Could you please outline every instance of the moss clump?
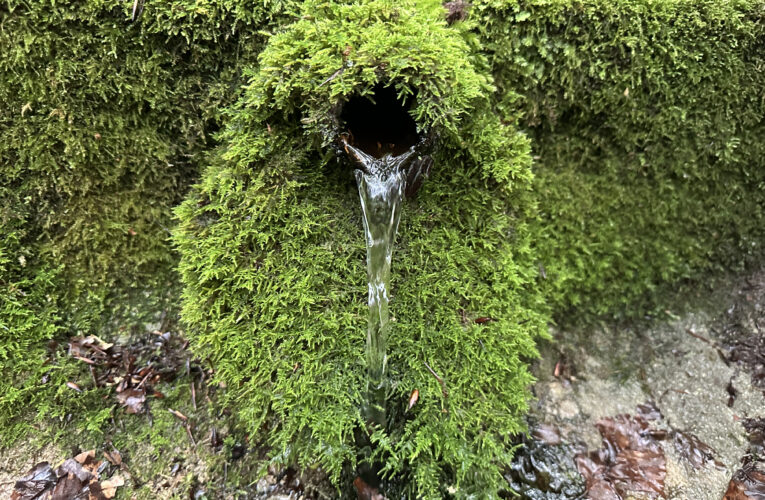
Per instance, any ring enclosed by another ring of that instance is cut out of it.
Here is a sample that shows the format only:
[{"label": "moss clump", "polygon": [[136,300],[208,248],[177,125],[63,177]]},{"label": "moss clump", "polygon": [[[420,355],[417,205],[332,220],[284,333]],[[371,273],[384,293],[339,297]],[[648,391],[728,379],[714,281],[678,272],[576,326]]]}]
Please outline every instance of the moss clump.
[{"label": "moss clump", "polygon": [[263,35],[256,33],[280,15],[282,3],[239,0],[148,2],[132,21],[132,3],[114,0],[34,2],[12,0],[0,6],[2,58],[0,68],[0,187],[17,193],[30,213],[25,222],[35,248],[29,250],[59,270],[57,288],[67,307],[61,313],[74,328],[98,327],[102,311],[113,317],[116,308],[124,308],[124,291],[163,291],[172,280],[171,270],[176,260],[168,241],[171,211],[196,176],[200,160],[211,144],[210,133],[219,127],[219,109],[235,95],[242,61],[252,60],[262,45]]},{"label": "moss clump", "polygon": [[[548,296],[560,318],[587,313],[641,314],[651,304],[659,285],[697,276],[704,271],[736,268],[762,252],[765,239],[765,148],[764,53],[765,26],[762,0],[728,2],[679,0],[662,2],[586,0],[582,2],[529,0],[517,2],[476,1],[471,12],[485,48],[489,51],[500,91],[497,95],[501,111],[521,112],[537,157],[535,191],[539,194],[541,217],[535,227],[536,250],[548,276]],[[523,99],[503,102],[506,92],[521,92]]]},{"label": "moss clump", "polygon": [[[0,196],[5,203],[0,208],[0,317],[0,370],[4,375],[0,382],[0,447],[10,444],[33,430],[32,424],[54,417],[61,417],[90,405],[98,407],[96,395],[81,397],[66,386],[66,382],[73,379],[80,371],[74,362],[65,359],[50,363],[63,353],[53,340],[62,333],[59,324],[59,305],[56,299],[55,286],[58,270],[47,267],[43,261],[29,250],[25,220],[28,215],[17,193],[0,190]],[[32,417],[26,420],[19,416]]]},{"label": "moss clump", "polygon": [[[107,338],[120,328],[140,323],[173,306],[178,293],[173,268],[177,259],[168,241],[173,209],[196,176],[199,162],[214,141],[209,137],[220,125],[220,108],[237,94],[242,62],[252,60],[262,46],[263,34],[257,32],[280,19],[288,3],[239,0],[151,2],[132,21],[132,2],[113,0],[34,2],[11,0],[0,4],[0,288],[0,367],[9,375],[0,386],[0,440],[4,444],[24,436],[25,416],[76,415],[93,422],[83,409],[94,399],[65,388],[66,380],[76,380],[80,371],[63,356],[64,347],[48,348],[48,341],[61,341],[75,332],[93,333],[101,329]],[[96,403],[91,409],[96,415],[101,409]]]},{"label": "moss clump", "polygon": [[[270,39],[222,137],[224,146],[178,213],[179,227],[176,235],[185,287],[182,313],[198,355],[210,359],[248,431],[270,445],[273,462],[326,469],[335,482],[360,459],[354,436],[365,427],[359,412],[365,387],[364,342],[367,308],[364,240],[358,196],[350,167],[337,161],[326,149],[342,126],[337,120],[343,103],[353,96],[370,94],[377,84],[393,85],[401,97],[416,96],[410,112],[420,128],[439,135],[434,172],[415,199],[405,207],[394,257],[392,315],[396,318],[389,340],[389,366],[394,385],[388,398],[392,416],[389,428],[373,432],[374,456],[388,478],[402,479],[409,498],[442,498],[451,486],[459,497],[496,495],[504,480],[499,472],[512,454],[512,436],[522,430],[530,377],[524,360],[535,355],[534,338],[541,334],[546,320],[533,281],[536,271],[530,254],[527,221],[533,214],[528,140],[492,114],[488,97],[493,90],[483,61],[471,48],[476,39],[462,27],[447,27],[440,2],[374,1],[361,4],[306,2],[300,19]],[[411,390],[420,389],[419,403],[404,414]],[[425,366],[426,362],[445,380],[448,396]],[[487,315],[497,320],[478,326],[472,319]]]}]

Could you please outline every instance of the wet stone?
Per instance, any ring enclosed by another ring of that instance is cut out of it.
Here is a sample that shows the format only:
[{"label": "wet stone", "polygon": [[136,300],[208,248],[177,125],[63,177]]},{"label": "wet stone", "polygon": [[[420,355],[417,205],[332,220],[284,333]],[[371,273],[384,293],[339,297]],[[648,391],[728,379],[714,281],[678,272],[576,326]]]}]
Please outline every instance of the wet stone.
[{"label": "wet stone", "polygon": [[521,499],[538,500],[561,500],[578,498],[585,492],[585,482],[577,470],[573,457],[581,448],[570,444],[549,445],[538,441],[530,441],[519,451],[505,476],[512,491],[520,495]]}]

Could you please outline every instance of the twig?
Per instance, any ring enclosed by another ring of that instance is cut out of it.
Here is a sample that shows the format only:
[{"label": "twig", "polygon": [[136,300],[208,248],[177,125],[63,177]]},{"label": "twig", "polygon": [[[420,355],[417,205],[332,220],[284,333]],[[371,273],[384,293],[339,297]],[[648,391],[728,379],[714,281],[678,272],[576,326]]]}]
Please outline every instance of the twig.
[{"label": "twig", "polygon": [[672,388],[668,388],[661,394],[657,402],[657,403],[661,403],[664,397],[671,391],[679,394],[683,394],[685,395],[689,394],[689,392],[684,390],[680,390]]},{"label": "twig", "polygon": [[197,410],[196,397],[195,385],[193,379],[190,384],[191,386],[191,399],[193,408],[195,411]]},{"label": "twig", "polygon": [[330,82],[336,78],[345,71],[345,66],[343,66],[334,73],[320,84],[317,88],[321,87],[326,84]]},{"label": "twig", "polygon": [[144,6],[144,4],[143,0],[134,0],[132,11],[131,22],[135,21],[141,14],[143,10]]},{"label": "twig", "polygon": [[96,362],[88,358],[83,357],[78,355],[72,355],[73,358],[77,360],[81,361],[89,365],[94,365],[97,363]]},{"label": "twig", "polygon": [[145,383],[149,377],[153,374],[153,370],[151,368],[139,383],[136,387],[136,389],[141,388]]},{"label": "twig", "polygon": [[[719,343],[713,340],[707,338],[694,332],[694,331],[690,329],[685,329],[686,333],[714,347],[718,354],[719,358],[727,365],[725,366],[730,366],[730,361],[723,350],[723,349]],[[718,333],[713,329],[709,329],[714,333]]]},{"label": "twig", "polygon": [[703,336],[696,333],[692,330],[686,327],[685,331],[690,335],[710,345],[717,347],[717,343]]},{"label": "twig", "polygon": [[448,394],[444,380],[429,366],[427,362],[423,361],[424,364],[429,371],[434,376],[441,386],[443,396],[445,399],[448,398]]},{"label": "twig", "polygon": [[186,423],[185,427],[187,432],[187,434],[193,446],[196,447],[196,442],[193,436],[189,423]]},{"label": "twig", "polygon": [[97,379],[94,366],[90,365],[89,368],[90,373],[93,380],[96,388],[100,387]]},{"label": "twig", "polygon": [[188,417],[183,414],[180,412],[172,409],[168,409],[168,411],[176,417],[184,422],[188,422]]}]

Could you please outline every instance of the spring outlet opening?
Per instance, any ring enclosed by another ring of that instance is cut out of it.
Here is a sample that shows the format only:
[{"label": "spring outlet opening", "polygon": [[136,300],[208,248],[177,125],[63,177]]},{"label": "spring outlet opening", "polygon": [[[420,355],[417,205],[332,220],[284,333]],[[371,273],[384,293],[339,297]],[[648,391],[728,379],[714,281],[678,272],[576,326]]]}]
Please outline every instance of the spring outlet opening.
[{"label": "spring outlet opening", "polygon": [[380,158],[389,153],[396,156],[405,152],[419,141],[416,123],[408,113],[415,96],[409,95],[403,102],[397,98],[395,87],[379,84],[374,89],[373,96],[362,96],[358,95],[351,97],[343,107],[340,117],[343,128],[348,135],[348,142],[368,154],[376,158]]}]

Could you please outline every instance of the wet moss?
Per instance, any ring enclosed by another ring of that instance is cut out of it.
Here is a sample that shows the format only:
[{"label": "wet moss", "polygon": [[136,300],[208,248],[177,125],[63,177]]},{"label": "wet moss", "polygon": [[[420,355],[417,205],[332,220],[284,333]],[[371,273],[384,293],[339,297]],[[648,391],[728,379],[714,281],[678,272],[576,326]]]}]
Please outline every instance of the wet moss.
[{"label": "wet moss", "polygon": [[[765,237],[765,171],[763,143],[765,104],[761,98],[765,82],[763,2],[675,1],[660,2],[587,0],[583,2],[530,0],[519,2],[475,2],[470,13],[490,58],[498,87],[497,106],[500,112],[522,115],[523,128],[532,138],[540,216],[534,223],[535,251],[546,272],[547,296],[560,320],[604,314],[637,317],[657,307],[657,292],[671,284],[712,271],[738,269],[762,256]],[[520,92],[523,98],[506,101],[507,92]]]},{"label": "wet moss", "polygon": [[[415,94],[410,112],[419,129],[438,136],[433,174],[405,210],[394,255],[391,311],[395,319],[389,341],[388,365],[394,382],[389,398],[391,419],[387,429],[371,430],[372,457],[408,497],[442,498],[450,487],[455,496],[494,495],[503,484],[500,466],[512,456],[511,436],[522,430],[530,377],[524,361],[535,355],[534,339],[543,334],[546,318],[534,280],[536,268],[529,251],[530,239],[526,219],[534,214],[528,140],[490,111],[491,82],[481,55],[469,50],[475,36],[463,29],[447,26],[441,2],[371,2],[356,4],[306,2],[301,18],[269,41],[240,100],[233,108],[220,152],[178,212],[177,240],[185,289],[182,315],[198,353],[210,359],[249,433],[270,445],[269,457],[274,463],[323,468],[337,485],[363,456],[354,436],[366,430],[359,410],[365,385],[364,350],[366,278],[361,213],[350,167],[324,152],[343,128],[333,112],[354,96],[371,94],[380,83],[397,89],[399,100]],[[419,403],[408,414],[403,411],[413,388],[420,391]],[[426,367],[426,362],[446,381],[448,396]],[[472,319],[488,315],[497,320],[480,326]]]}]

